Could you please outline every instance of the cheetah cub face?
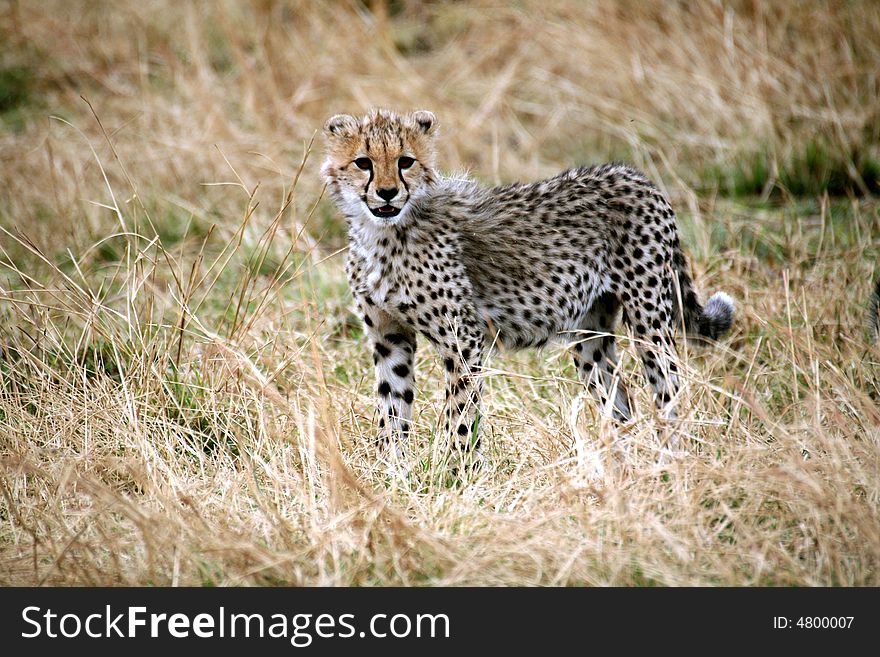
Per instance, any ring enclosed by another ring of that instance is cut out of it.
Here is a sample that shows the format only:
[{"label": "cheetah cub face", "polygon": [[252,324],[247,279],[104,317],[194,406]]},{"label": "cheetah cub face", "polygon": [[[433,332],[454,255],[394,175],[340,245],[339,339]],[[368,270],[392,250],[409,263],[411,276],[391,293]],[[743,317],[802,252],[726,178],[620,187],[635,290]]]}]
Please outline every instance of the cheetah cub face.
[{"label": "cheetah cub face", "polygon": [[433,135],[435,124],[435,115],[427,111],[416,111],[401,116],[389,110],[374,110],[361,120],[349,115],[335,115],[326,121],[324,128],[328,143],[328,153],[322,172],[331,194],[345,214],[351,217],[363,215],[378,225],[389,226],[403,221],[412,203],[436,181]]}]

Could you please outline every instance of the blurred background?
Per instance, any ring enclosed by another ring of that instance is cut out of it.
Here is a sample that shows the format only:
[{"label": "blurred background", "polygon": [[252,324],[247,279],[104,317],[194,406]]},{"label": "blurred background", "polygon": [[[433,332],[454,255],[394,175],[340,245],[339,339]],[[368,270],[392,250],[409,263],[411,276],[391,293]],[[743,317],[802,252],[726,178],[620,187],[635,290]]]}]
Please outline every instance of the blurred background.
[{"label": "blurred background", "polygon": [[[620,159],[637,164],[674,193],[735,196],[861,196],[877,191],[880,171],[880,4],[867,0],[760,2],[525,1],[516,3],[468,2],[275,2],[270,0],[201,2],[32,2],[13,0],[0,6],[0,154],[4,182],[0,204],[3,221],[34,219],[37,227],[80,243],[101,233],[107,213],[82,205],[82,191],[101,175],[86,142],[105,160],[111,149],[85,101],[92,105],[142,197],[205,224],[235,209],[226,204],[231,190],[203,185],[232,179],[233,168],[247,187],[278,191],[290,183],[307,147],[327,116],[344,111],[358,114],[373,106],[432,109],[442,124],[441,161],[445,169],[465,169],[489,183],[545,176],[572,165]],[[319,156],[313,153],[299,183],[303,208],[319,190]],[[314,231],[340,236],[330,206],[322,203]],[[122,173],[107,166],[111,185]]]}]

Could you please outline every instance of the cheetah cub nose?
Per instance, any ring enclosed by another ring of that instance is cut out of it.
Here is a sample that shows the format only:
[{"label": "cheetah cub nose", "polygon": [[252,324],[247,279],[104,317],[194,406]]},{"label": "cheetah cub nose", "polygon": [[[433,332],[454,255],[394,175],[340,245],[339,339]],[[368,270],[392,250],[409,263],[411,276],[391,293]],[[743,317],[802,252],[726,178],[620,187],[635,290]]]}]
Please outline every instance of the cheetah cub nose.
[{"label": "cheetah cub nose", "polygon": [[386,201],[390,201],[397,195],[399,190],[396,188],[386,188],[384,189],[378,189],[376,193],[382,199]]}]

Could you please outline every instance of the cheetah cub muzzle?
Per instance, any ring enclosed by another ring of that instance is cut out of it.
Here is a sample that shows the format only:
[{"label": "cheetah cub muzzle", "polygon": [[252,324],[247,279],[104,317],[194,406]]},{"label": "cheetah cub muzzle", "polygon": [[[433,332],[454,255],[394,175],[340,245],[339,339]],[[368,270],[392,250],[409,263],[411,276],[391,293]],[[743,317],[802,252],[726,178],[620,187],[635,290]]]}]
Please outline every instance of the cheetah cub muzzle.
[{"label": "cheetah cub muzzle", "polygon": [[735,310],[731,298],[719,291],[702,306],[695,292],[679,242],[673,210],[664,196],[641,172],[620,163],[570,169],[544,181],[485,188],[468,179],[444,177],[435,169],[435,115],[425,110],[404,114],[378,109],[361,118],[336,114],[324,126],[329,149],[322,170],[330,194],[347,220],[350,245],[345,272],[373,349],[381,417],[379,421],[382,444],[399,454],[405,450],[412,417],[416,337],[419,333],[435,346],[445,367],[447,387],[446,420],[452,448],[470,459],[479,449],[480,368],[486,348],[498,343],[509,349],[543,346],[552,339],[575,340],[573,356],[577,372],[607,414],[622,422],[631,418],[627,392],[614,374],[617,361],[614,331],[619,316],[632,331],[658,406],[670,417],[678,385],[673,330],[682,324],[689,337],[719,338],[730,328]]}]

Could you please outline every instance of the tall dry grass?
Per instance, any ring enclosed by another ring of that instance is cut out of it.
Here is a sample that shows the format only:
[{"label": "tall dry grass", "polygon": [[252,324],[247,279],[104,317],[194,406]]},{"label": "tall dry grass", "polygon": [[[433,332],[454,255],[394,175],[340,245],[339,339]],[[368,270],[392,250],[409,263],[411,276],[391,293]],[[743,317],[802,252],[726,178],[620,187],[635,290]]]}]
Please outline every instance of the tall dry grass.
[{"label": "tall dry grass", "polygon": [[[0,355],[0,582],[7,584],[589,584],[877,585],[880,581],[878,352],[866,344],[862,323],[880,231],[873,164],[878,160],[880,11],[875,3],[520,3],[516,8],[488,3],[134,3],[12,2],[0,13]],[[407,473],[391,475],[375,462],[371,363],[348,297],[341,265],[345,229],[321,192],[317,131],[326,115],[373,105],[432,108],[442,120],[441,156],[447,168],[466,167],[487,182],[534,178],[573,164],[621,156],[646,169],[673,196],[701,290],[726,289],[740,304],[734,334],[715,350],[686,349],[681,456],[660,458],[665,439],[628,344],[624,364],[640,417],[622,441],[585,403],[564,353],[497,355],[486,380],[488,467],[458,481],[437,462],[430,441],[441,407],[440,374],[430,350],[419,349],[416,456]]]}]

